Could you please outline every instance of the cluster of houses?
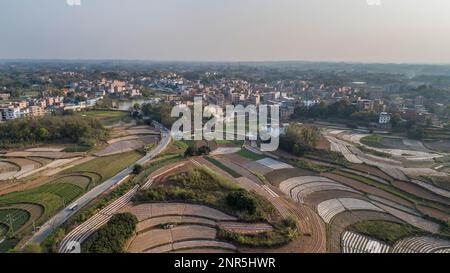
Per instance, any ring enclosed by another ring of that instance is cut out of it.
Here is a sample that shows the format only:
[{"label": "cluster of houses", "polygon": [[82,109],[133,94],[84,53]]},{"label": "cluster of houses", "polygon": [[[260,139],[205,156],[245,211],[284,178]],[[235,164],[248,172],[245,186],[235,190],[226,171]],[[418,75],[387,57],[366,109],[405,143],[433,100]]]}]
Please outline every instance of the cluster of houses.
[{"label": "cluster of houses", "polygon": [[[299,106],[311,107],[319,103],[329,104],[343,99],[347,99],[363,111],[369,111],[379,115],[378,127],[389,128],[392,113],[399,113],[404,119],[413,120],[419,123],[434,122],[436,117],[426,111],[420,98],[413,101],[408,101],[401,98],[386,101],[383,94],[382,86],[370,86],[363,82],[355,82],[347,86],[333,86],[322,84],[316,84],[303,80],[281,80],[269,83],[256,81],[250,82],[245,80],[222,77],[213,72],[205,72],[198,80],[190,80],[174,72],[160,72],[135,78],[124,75],[124,80],[111,79],[83,80],[71,83],[60,90],[65,98],[65,104],[63,97],[53,96],[45,91],[42,92],[42,97],[0,104],[1,120],[8,120],[24,116],[40,116],[48,112],[61,111],[79,111],[85,108],[94,106],[100,100],[107,96],[114,98],[125,99],[141,96],[141,89],[146,88],[168,92],[167,99],[174,104],[192,102],[195,96],[201,96],[206,104],[213,104],[221,106],[230,105],[278,105],[280,109],[280,117],[282,121],[288,121],[294,113],[294,109]],[[1,92],[0,100],[10,100],[8,92]]]}]

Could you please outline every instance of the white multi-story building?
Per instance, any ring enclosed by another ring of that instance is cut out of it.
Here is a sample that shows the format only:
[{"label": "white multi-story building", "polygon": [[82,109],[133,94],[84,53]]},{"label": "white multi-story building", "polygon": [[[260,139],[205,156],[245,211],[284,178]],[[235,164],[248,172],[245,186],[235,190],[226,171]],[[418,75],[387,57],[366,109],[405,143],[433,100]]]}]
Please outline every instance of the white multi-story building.
[{"label": "white multi-story building", "polygon": [[389,123],[391,119],[391,115],[389,113],[385,112],[381,112],[379,118],[379,124],[387,124]]},{"label": "white multi-story building", "polygon": [[13,119],[20,118],[21,114],[21,111],[19,107],[10,106],[8,107],[2,108],[0,109],[2,116],[4,120],[9,120]]}]

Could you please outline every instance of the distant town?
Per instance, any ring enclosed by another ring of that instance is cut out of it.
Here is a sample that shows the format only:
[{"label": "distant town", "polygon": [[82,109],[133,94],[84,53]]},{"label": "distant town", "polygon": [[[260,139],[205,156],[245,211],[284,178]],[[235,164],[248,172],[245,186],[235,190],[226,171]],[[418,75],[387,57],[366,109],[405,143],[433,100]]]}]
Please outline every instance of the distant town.
[{"label": "distant town", "polygon": [[[159,97],[173,104],[191,104],[194,96],[201,96],[206,104],[210,103],[222,106],[229,104],[238,105],[279,105],[281,121],[287,122],[296,115],[296,110],[299,115],[306,111],[300,118],[324,118],[309,111],[344,101],[355,107],[350,114],[354,117],[356,122],[351,124],[369,130],[390,130],[402,120],[422,126],[430,126],[443,127],[447,124],[450,111],[449,106],[449,98],[431,82],[413,78],[409,79],[403,76],[390,82],[391,78],[379,73],[380,79],[357,81],[358,75],[328,75],[330,79],[319,80],[319,71],[303,71],[300,66],[299,73],[285,79],[265,79],[262,75],[273,69],[268,67],[266,71],[253,71],[249,79],[226,71],[226,66],[210,69],[199,70],[188,66],[171,71],[167,69],[160,71],[154,69],[150,72],[141,71],[133,73],[106,66],[104,71],[96,71],[95,76],[88,75],[86,69],[77,67],[51,70],[30,75],[30,71],[17,72],[22,64],[5,63],[1,66],[0,99],[1,122],[22,117],[36,117],[51,113],[60,114],[66,111],[77,111],[98,106],[118,107],[117,101],[151,97],[156,91],[165,95]],[[340,78],[354,76],[344,81]],[[438,81],[440,76],[435,76],[433,80]],[[108,100],[108,106],[101,103]],[[439,95],[436,97],[430,96],[431,93]],[[246,71],[251,68],[244,66]]]}]

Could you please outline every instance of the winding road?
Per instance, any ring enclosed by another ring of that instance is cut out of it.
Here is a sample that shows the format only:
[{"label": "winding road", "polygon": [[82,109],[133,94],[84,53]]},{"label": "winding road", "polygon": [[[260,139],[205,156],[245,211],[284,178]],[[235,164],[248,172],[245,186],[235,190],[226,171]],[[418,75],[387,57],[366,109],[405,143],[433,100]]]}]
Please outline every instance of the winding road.
[{"label": "winding road", "polygon": [[[44,224],[40,228],[28,241],[25,245],[31,243],[40,243],[56,229],[68,220],[72,216],[96,198],[105,192],[124,181],[131,173],[135,164],[139,164],[141,165],[151,160],[164,150],[170,143],[171,139],[170,131],[163,127],[161,124],[154,122],[155,127],[161,130],[162,136],[161,140],[155,148],[133,164],[88,192],[59,212]],[[70,209],[76,205],[75,209]]]}]

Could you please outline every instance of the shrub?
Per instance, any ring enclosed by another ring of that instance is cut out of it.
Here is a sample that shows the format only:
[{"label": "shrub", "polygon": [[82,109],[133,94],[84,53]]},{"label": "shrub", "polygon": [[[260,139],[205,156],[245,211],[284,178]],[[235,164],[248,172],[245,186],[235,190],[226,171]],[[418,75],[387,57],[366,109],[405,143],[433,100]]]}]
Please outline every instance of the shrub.
[{"label": "shrub", "polygon": [[256,202],[254,198],[249,195],[248,194],[248,193],[242,190],[237,190],[239,191],[234,191],[229,193],[226,197],[226,201],[229,206],[239,211],[246,211],[251,214],[255,213],[256,211]]},{"label": "shrub", "polygon": [[82,246],[83,252],[100,253],[119,253],[123,252],[123,248],[125,243],[134,233],[136,225],[139,222],[136,216],[130,213],[125,213],[121,214],[117,214],[112,217],[106,225],[101,228],[90,237]]},{"label": "shrub", "polygon": [[133,174],[137,174],[136,175],[141,173],[143,170],[143,166],[139,164],[135,164],[133,168]]}]

